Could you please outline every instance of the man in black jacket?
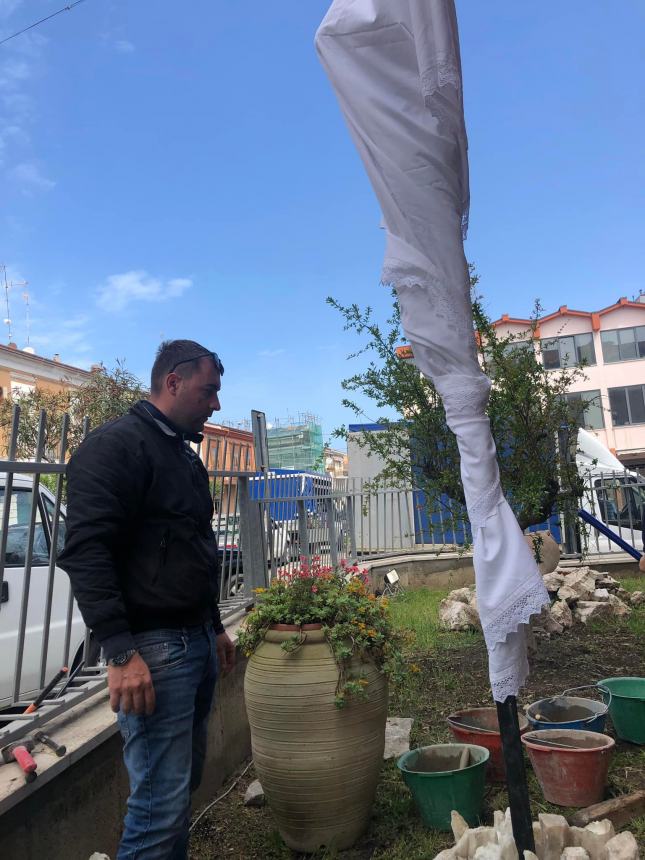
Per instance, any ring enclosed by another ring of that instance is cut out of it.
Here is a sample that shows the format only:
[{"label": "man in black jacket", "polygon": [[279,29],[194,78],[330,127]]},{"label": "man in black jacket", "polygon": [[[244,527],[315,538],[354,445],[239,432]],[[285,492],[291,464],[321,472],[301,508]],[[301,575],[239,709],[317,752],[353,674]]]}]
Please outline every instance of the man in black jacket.
[{"label": "man in black jacket", "polygon": [[162,342],[151,373],[151,399],[137,403],[128,414],[93,431],[68,463],[67,536],[60,564],[68,572],[82,616],[103,648],[107,663],[111,707],[118,713],[131,789],[118,860],[187,860],[190,791],[199,785],[205,756],[207,724],[218,666],[224,675],[233,667],[235,648],[222,626],[218,610],[219,578],[217,543],[212,528],[213,506],[206,469],[187,442],[201,440],[200,432],[212,411],[220,409],[219,394],[224,367],[217,355],[191,340]]}]

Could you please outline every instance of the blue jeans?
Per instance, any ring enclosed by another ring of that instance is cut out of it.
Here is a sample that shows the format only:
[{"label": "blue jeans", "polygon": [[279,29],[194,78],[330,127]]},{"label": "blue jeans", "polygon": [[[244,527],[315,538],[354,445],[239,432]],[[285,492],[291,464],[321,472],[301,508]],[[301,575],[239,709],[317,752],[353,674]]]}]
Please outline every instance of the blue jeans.
[{"label": "blue jeans", "polygon": [[135,638],[136,646],[150,669],[156,697],[155,712],[150,716],[118,713],[118,722],[124,742],[124,760],[129,776],[131,792],[128,801],[123,833],[116,860],[187,860],[190,813],[190,794],[200,783],[205,759],[208,717],[212,703],[217,673],[216,642],[213,627],[209,625],[175,630],[158,630],[137,634]]}]

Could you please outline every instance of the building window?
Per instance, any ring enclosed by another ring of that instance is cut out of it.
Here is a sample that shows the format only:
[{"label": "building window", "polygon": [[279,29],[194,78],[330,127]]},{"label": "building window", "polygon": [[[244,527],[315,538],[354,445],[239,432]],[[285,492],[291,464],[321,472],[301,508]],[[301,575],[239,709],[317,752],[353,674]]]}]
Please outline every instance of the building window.
[{"label": "building window", "polygon": [[544,367],[548,369],[556,369],[568,367],[583,363],[588,366],[596,364],[596,359],[592,333],[585,333],[571,336],[565,336],[541,340],[541,348]]},{"label": "building window", "polygon": [[645,398],[644,385],[608,389],[612,419],[615,426],[621,426],[645,423]]},{"label": "building window", "polygon": [[601,339],[604,363],[613,363],[623,361],[637,360],[645,357],[645,326],[638,327],[601,331]]},{"label": "building window", "polygon": [[600,390],[588,390],[590,391],[572,392],[565,395],[566,401],[570,405],[578,423],[578,426],[587,429],[604,429],[604,415],[601,400]]}]

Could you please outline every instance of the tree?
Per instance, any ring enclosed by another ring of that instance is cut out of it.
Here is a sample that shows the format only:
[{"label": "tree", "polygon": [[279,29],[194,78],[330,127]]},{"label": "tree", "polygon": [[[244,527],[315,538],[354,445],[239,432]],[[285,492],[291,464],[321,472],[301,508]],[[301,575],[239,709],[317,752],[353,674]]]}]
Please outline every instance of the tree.
[{"label": "tree", "polygon": [[16,392],[0,401],[0,429],[3,439],[4,454],[7,455],[14,405],[20,406],[20,417],[16,455],[18,459],[33,459],[36,453],[41,409],[46,411],[44,460],[51,462],[59,459],[63,418],[65,412],[70,416],[66,449],[72,454],[84,437],[85,417],[89,419],[90,429],[126,413],[133,404],[148,395],[148,391],[135,376],[125,369],[124,364],[119,361],[114,369],[109,370],[102,366],[93,369],[87,381],[81,387],[57,392],[37,387],[27,392]]},{"label": "tree", "polygon": [[[514,509],[522,528],[547,521],[557,501],[560,509],[570,509],[582,491],[573,459],[560,455],[574,447],[582,411],[588,404],[571,407],[565,397],[572,383],[585,375],[581,364],[555,372],[546,370],[539,360],[539,343],[536,333],[541,307],[536,301],[529,333],[501,337],[484,310],[481,296],[474,294],[478,279],[471,269],[473,296],[474,330],[483,369],[494,380],[487,412],[499,455],[502,488]],[[354,331],[364,344],[348,358],[370,355],[367,368],[342,381],[344,391],[365,395],[380,409],[395,410],[397,419],[378,418],[385,429],[380,433],[362,433],[356,439],[359,446],[382,459],[384,467],[371,486],[416,486],[426,494],[428,513],[443,512],[443,521],[453,527],[467,519],[456,439],[448,427],[441,399],[431,382],[422,377],[413,362],[397,354],[396,347],[405,344],[395,292],[392,314],[382,327],[369,307],[362,311],[356,304],[345,306],[330,297],[326,301],[344,317],[344,329]],[[348,397],[342,403],[359,417],[364,414],[356,401]],[[347,439],[347,428],[341,427],[335,434]]]}]

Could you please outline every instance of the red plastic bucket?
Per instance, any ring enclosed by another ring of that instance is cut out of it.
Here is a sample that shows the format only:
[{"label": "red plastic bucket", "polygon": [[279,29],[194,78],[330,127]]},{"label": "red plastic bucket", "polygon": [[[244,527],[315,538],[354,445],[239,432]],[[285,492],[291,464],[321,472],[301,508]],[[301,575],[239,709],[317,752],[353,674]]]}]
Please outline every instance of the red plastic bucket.
[{"label": "red plastic bucket", "polygon": [[[461,710],[447,717],[447,721],[454,736],[461,743],[473,744],[484,747],[490,751],[490,757],[486,777],[488,782],[506,782],[506,775],[496,707],[485,707]],[[529,729],[528,719],[523,715],[518,713],[521,734]]]},{"label": "red plastic bucket", "polygon": [[[575,807],[585,807],[603,800],[608,771],[616,742],[609,736],[596,732],[567,729],[553,729],[528,732],[521,739],[525,746],[546,800],[557,805]],[[540,739],[555,744],[560,743],[570,748],[541,745]]]}]

